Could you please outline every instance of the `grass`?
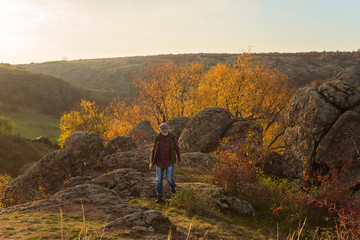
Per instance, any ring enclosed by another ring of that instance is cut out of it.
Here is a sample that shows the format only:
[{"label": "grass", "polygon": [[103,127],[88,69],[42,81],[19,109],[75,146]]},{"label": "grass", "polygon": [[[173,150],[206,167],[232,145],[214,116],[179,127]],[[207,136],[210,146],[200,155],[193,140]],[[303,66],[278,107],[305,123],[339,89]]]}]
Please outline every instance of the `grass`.
[{"label": "grass", "polygon": [[132,199],[127,202],[132,205],[139,205],[160,211],[168,217],[178,228],[181,232],[188,233],[189,229],[191,230],[190,234],[200,238],[206,236],[207,240],[216,239],[238,240],[243,239],[276,239],[276,228],[265,227],[257,222],[256,218],[244,216],[233,216],[217,213],[211,216],[194,215],[190,215],[182,208],[170,207],[166,199],[167,204],[155,204],[153,199]]},{"label": "grass", "polygon": [[[0,216],[0,239],[70,239],[79,238],[79,234],[84,235],[84,226],[87,231],[87,239],[95,239],[101,235],[95,233],[91,235],[90,230],[100,230],[106,223],[106,219],[104,220],[88,217],[85,223],[79,213],[62,213],[57,214],[36,212],[24,211],[22,212],[17,212],[10,214],[5,214]],[[102,239],[117,239],[110,236]],[[63,238],[61,238],[62,232],[63,234]]]},{"label": "grass", "polygon": [[34,139],[40,136],[43,136],[49,138],[51,142],[56,143],[60,133],[59,126],[60,121],[58,117],[37,112],[35,110],[27,109],[17,109],[16,111],[12,111],[8,110],[1,113],[9,119],[15,124],[14,130],[14,134],[18,134],[25,138],[30,139]]}]

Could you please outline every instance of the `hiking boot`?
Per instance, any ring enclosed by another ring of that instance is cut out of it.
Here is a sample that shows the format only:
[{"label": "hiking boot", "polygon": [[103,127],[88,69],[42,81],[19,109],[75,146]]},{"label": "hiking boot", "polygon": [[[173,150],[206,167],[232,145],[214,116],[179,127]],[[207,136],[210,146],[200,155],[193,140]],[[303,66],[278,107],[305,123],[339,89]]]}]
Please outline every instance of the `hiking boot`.
[{"label": "hiking boot", "polygon": [[162,198],[163,197],[158,197],[156,201],[154,202],[158,204],[159,204],[164,202]]},{"label": "hiking boot", "polygon": [[174,195],[176,193],[176,189],[175,188],[171,188],[171,191]]}]

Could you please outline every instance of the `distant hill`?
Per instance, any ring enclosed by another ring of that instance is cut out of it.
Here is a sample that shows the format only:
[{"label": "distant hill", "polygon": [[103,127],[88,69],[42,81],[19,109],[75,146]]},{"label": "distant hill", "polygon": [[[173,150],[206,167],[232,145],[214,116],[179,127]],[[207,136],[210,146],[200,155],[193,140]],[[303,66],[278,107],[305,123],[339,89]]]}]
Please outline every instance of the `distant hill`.
[{"label": "distant hill", "polygon": [[75,104],[79,103],[81,98],[90,99],[96,98],[93,91],[72,86],[70,83],[55,77],[33,72],[6,64],[0,64],[0,101],[1,105],[13,108],[27,108],[34,109],[40,112],[48,114],[59,115],[64,111],[72,109]]},{"label": "distant hill", "polygon": [[[58,77],[73,84],[75,86],[105,91],[107,96],[118,96],[124,100],[129,100],[133,97],[134,90],[132,86],[133,74],[136,72],[140,72],[148,65],[163,61],[171,61],[176,64],[180,64],[197,61],[201,61],[208,66],[212,66],[220,62],[233,63],[236,59],[238,54],[209,54],[202,53],[198,54],[162,55],[95,59],[68,61],[60,61],[19,65],[18,66],[29,70]],[[307,85],[314,81],[317,82],[324,80],[335,71],[356,65],[360,63],[360,51],[355,52],[319,52],[297,53],[270,53],[252,54],[255,58],[278,69],[281,72],[288,75],[293,85],[298,87]]]},{"label": "distant hill", "polygon": [[20,174],[20,168],[27,164],[35,162],[39,160],[48,153],[55,150],[57,147],[42,142],[36,141],[30,141],[18,136],[8,136],[0,133],[0,174],[5,173],[9,174],[14,177]]}]

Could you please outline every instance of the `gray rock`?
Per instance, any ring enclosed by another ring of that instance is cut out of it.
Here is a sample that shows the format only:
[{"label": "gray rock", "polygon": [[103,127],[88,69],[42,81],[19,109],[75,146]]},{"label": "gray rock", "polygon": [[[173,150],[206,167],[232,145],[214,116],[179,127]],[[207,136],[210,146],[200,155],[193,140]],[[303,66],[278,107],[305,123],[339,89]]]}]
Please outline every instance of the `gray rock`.
[{"label": "gray rock", "polygon": [[315,159],[316,163],[324,163],[333,167],[340,168],[344,162],[348,161],[356,156],[357,152],[356,148],[360,146],[360,114],[352,111],[345,111],[339,118],[329,131],[322,139],[318,147]]},{"label": "gray rock", "polygon": [[176,116],[178,117],[173,117],[167,121],[166,122],[169,126],[169,130],[176,136],[179,138],[182,132],[186,125],[190,120],[190,118],[181,116]]},{"label": "gray rock", "polygon": [[99,185],[110,189],[117,193],[120,197],[124,198],[135,197],[139,198],[142,197],[148,197],[146,198],[156,197],[156,191],[155,174],[150,175],[138,172],[133,169],[127,169],[117,169],[97,177],[89,181],[89,183]]},{"label": "gray rock", "polygon": [[154,138],[157,134],[153,129],[150,123],[150,121],[146,120],[142,120],[130,131],[129,136],[134,139],[137,145],[141,147],[143,147],[148,144],[150,144],[152,143]]},{"label": "gray rock", "polygon": [[53,194],[60,190],[64,183],[70,178],[78,176],[96,176],[100,174],[98,167],[99,159],[102,155],[104,148],[101,138],[94,133],[74,132],[65,140],[64,149],[53,151],[34,164],[29,167],[23,175],[9,185],[5,191],[8,197],[14,201],[12,203],[8,202],[7,205],[22,203],[42,198],[49,194]]},{"label": "gray rock", "polygon": [[195,169],[210,168],[214,167],[215,164],[217,160],[216,159],[214,156],[206,153],[198,152],[188,152],[190,153],[185,153],[181,154],[182,164],[183,167],[193,168]]},{"label": "gray rock", "polygon": [[180,147],[186,150],[193,152],[210,152],[216,149],[219,140],[223,137],[225,132],[232,123],[232,116],[230,112],[226,109],[217,107],[211,107],[203,110],[196,114],[187,124],[179,138],[179,143]]},{"label": "gray rock", "polygon": [[360,91],[354,86],[347,82],[346,82],[339,80],[331,80],[333,81],[328,81],[324,83],[318,88],[318,92],[326,97],[328,101],[335,105],[337,107],[343,110],[347,110],[353,107],[360,102]]},{"label": "gray rock", "polygon": [[103,170],[110,171],[119,168],[132,168],[137,170],[141,172],[145,172],[149,171],[150,152],[149,154],[149,152],[137,149],[135,149],[125,152],[117,152],[111,155],[109,155],[105,157],[101,160],[100,164]]},{"label": "gray rock", "polygon": [[146,210],[142,212],[136,212],[119,218],[107,224],[105,227],[106,230],[110,231],[117,228],[125,228],[123,227],[134,229],[140,229],[144,231],[148,231],[148,229],[153,229],[157,232],[164,233],[168,233],[170,228],[172,229],[172,232],[176,232],[176,228],[169,219],[169,218],[164,215],[160,212],[153,210]]},{"label": "gray rock", "polygon": [[284,137],[285,139],[285,149],[283,157],[284,165],[284,175],[293,178],[303,178],[303,167],[307,167],[314,159],[314,155],[318,144],[321,139],[327,132],[341,114],[341,110],[337,108],[327,101],[326,98],[318,93],[315,88],[306,87],[298,90],[290,101],[285,115],[286,125],[287,126]]},{"label": "gray rock", "polygon": [[213,201],[214,204],[222,211],[226,213],[229,213],[239,215],[244,215],[255,216],[255,211],[251,204],[244,200],[241,200],[235,197],[221,197],[223,198],[218,198]]},{"label": "gray rock", "polygon": [[122,135],[123,136],[119,136],[112,139],[106,144],[106,149],[105,147],[106,154],[112,154],[119,151],[129,151],[137,148],[136,144],[134,140],[128,136]]}]

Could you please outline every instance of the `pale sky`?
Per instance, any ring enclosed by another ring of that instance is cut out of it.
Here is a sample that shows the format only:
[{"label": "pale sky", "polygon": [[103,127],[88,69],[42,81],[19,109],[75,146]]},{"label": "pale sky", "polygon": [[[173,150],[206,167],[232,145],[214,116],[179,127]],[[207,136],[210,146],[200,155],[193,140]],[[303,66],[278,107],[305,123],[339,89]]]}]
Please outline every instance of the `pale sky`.
[{"label": "pale sky", "polygon": [[0,62],[15,64],[35,62],[55,61],[67,56],[68,60],[164,54],[202,53],[240,53],[250,49],[250,52],[297,52],[320,51],[355,51],[360,49],[360,0],[0,0]]}]

